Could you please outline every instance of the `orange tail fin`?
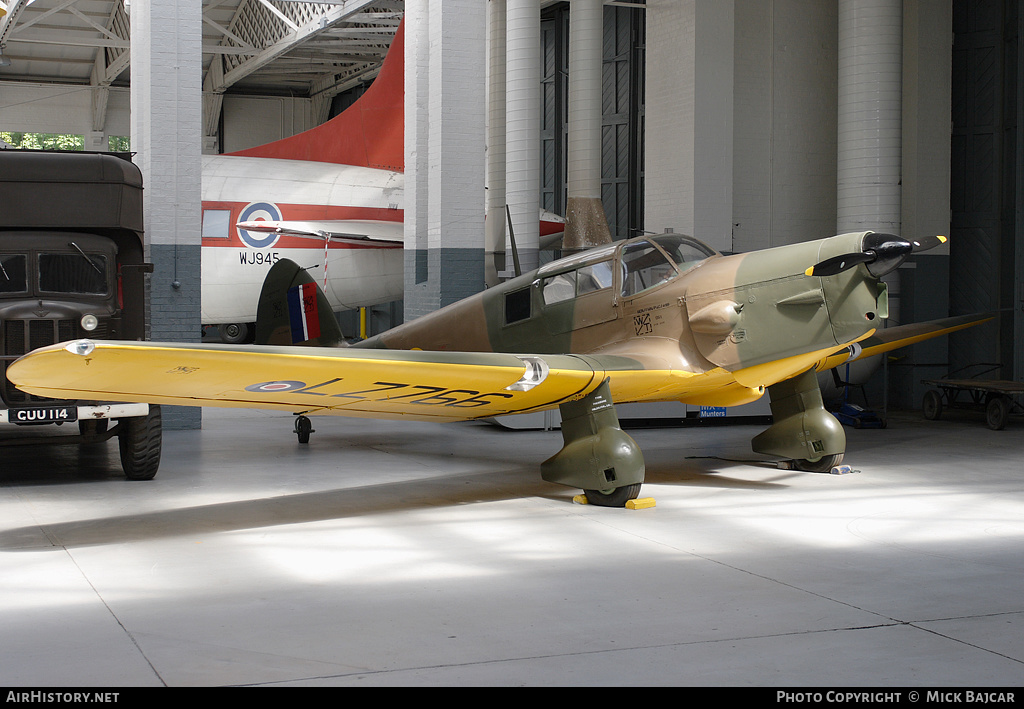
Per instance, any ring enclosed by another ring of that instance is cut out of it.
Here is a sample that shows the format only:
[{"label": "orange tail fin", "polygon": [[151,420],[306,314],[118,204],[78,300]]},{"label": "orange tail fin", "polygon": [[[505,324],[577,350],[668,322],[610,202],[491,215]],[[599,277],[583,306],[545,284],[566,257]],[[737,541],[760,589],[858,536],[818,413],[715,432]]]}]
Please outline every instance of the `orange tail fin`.
[{"label": "orange tail fin", "polygon": [[377,78],[358,100],[336,117],[317,127],[290,137],[252,148],[231,153],[231,155],[326,162],[399,171],[404,171],[404,20],[397,30]]}]

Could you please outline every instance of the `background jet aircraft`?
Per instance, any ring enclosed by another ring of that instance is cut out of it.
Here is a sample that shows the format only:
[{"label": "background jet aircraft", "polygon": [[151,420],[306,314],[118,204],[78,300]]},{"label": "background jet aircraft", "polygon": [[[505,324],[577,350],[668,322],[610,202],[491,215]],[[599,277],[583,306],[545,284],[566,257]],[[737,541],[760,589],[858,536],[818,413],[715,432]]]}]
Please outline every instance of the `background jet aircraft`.
[{"label": "background jet aircraft", "polygon": [[[260,289],[270,265],[284,257],[306,268],[315,267],[332,311],[341,311],[399,300],[403,297],[404,139],[404,25],[399,26],[377,78],[352,106],[319,127],[264,145],[228,154],[202,157],[202,205],[203,209],[201,323],[218,326],[225,341],[244,342],[250,323],[254,322]],[[544,210],[539,215],[542,236],[563,232],[565,219]]]},{"label": "background jet aircraft", "polygon": [[[872,355],[981,322],[981,315],[880,330],[888,308],[881,276],[898,266],[913,251],[938,244],[938,239],[916,244],[895,236],[864,231],[741,255],[721,256],[697,240],[677,234],[643,237],[599,247],[558,261],[350,347],[192,345],[78,340],[34,351],[8,367],[8,378],[29,393],[47,396],[188,405],[269,408],[297,413],[446,421],[470,420],[560,407],[564,447],[540,466],[543,479],[583,489],[590,503],[619,507],[638,496],[645,471],[638,445],[618,426],[614,403],[674,400],[713,406],[743,405],[769,393],[774,424],[752,440],[754,451],[791,460],[803,470],[828,470],[842,460],[847,445],[841,424],[823,408],[816,373],[862,355]],[[323,318],[322,295],[297,266],[281,264],[285,280],[270,288],[268,339],[334,345],[333,318]]]}]

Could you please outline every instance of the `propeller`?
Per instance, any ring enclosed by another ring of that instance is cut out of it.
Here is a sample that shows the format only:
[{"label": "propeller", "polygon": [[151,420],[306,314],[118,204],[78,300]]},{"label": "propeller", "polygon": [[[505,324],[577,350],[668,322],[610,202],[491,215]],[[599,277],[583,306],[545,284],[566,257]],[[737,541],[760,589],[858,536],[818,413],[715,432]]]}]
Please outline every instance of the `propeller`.
[{"label": "propeller", "polygon": [[911,241],[895,235],[871,232],[865,236],[862,251],[844,254],[824,260],[806,270],[805,275],[822,277],[835,275],[859,264],[866,264],[870,273],[876,277],[880,277],[898,267],[908,255],[933,248],[947,241],[945,236],[931,236]]}]

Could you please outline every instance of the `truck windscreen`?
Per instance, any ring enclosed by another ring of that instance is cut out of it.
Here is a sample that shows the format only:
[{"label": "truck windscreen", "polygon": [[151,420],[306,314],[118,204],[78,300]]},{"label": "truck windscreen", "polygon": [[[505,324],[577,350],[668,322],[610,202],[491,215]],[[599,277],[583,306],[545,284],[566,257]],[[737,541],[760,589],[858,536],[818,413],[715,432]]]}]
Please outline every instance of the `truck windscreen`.
[{"label": "truck windscreen", "polygon": [[25,254],[0,254],[0,293],[6,294],[11,293],[15,294],[27,292],[26,266],[27,258]]},{"label": "truck windscreen", "polygon": [[39,253],[38,258],[39,292],[98,295],[106,295],[108,291],[107,260],[105,256],[97,254],[71,253]]}]

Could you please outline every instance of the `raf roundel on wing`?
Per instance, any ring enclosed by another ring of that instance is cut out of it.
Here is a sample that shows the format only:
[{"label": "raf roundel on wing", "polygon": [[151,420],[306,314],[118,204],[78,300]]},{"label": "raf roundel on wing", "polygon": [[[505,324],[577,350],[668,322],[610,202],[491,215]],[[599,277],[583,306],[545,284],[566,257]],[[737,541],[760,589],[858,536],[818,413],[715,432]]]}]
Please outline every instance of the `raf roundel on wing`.
[{"label": "raf roundel on wing", "polygon": [[253,384],[245,387],[246,391],[257,392],[274,392],[272,393],[293,391],[307,386],[304,382],[292,380],[279,380]]}]

